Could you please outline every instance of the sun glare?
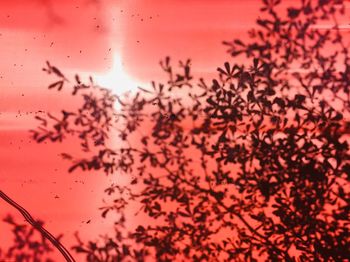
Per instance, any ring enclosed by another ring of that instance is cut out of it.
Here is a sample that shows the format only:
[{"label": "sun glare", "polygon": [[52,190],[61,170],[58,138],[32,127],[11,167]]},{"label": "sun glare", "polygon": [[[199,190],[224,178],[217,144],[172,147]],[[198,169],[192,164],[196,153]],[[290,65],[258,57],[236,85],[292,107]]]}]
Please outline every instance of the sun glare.
[{"label": "sun glare", "polygon": [[121,57],[119,54],[114,54],[113,59],[113,63],[112,67],[108,73],[102,74],[96,76],[96,80],[99,85],[110,89],[116,94],[121,94],[130,91],[135,90],[138,84],[137,81],[127,74],[124,69]]}]

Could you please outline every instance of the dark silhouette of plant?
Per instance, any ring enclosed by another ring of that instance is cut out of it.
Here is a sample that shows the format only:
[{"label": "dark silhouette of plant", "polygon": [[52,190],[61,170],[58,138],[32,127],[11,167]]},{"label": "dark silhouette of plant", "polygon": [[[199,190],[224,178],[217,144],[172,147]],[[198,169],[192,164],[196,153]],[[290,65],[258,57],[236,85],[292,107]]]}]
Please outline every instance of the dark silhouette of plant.
[{"label": "dark silhouette of plant", "polygon": [[[13,227],[12,231],[15,237],[13,246],[9,248],[6,253],[0,250],[0,261],[37,261],[35,262],[44,261],[49,262],[54,261],[49,258],[44,259],[47,254],[53,251],[52,247],[48,242],[46,238],[42,237],[41,239],[34,235],[34,228],[30,228],[30,230],[26,224],[20,224],[15,221],[12,216],[8,215],[3,221],[9,224]],[[41,221],[38,223],[42,223]]]},{"label": "dark silhouette of plant", "polygon": [[[38,118],[42,123],[39,129],[33,131],[33,138],[40,142],[47,140],[62,141],[69,135],[78,137],[86,157],[81,160],[67,154],[61,155],[73,163],[69,171],[79,168],[86,170],[101,170],[107,174],[127,173],[132,180],[129,186],[111,185],[105,192],[114,198],[113,202],[101,208],[103,218],[113,211],[120,215],[116,222],[114,235],[85,243],[77,236],[78,245],[73,247],[76,252],[85,253],[87,261],[142,261],[151,258],[161,261],[252,261],[262,260],[283,261],[343,261],[349,258],[349,185],[350,175],[349,148],[347,140],[350,97],[349,93],[350,75],[348,50],[336,19],[345,12],[344,2],[332,0],[300,1],[299,5],[283,10],[279,0],[263,0],[262,17],[257,19],[258,29],[251,30],[248,43],[236,38],[233,42],[224,42],[232,56],[246,55],[249,65],[225,62],[218,70],[218,77],[209,84],[202,78],[195,85],[190,70],[190,61],[180,62],[180,72],[175,72],[168,57],[160,63],[169,80],[165,84],[152,82],[152,90],[141,88],[136,94],[123,97],[113,96],[109,90],[96,86],[92,80],[86,86],[77,75],[72,94],[81,96],[84,104],[74,112],[63,111],[60,117],[48,114],[48,118]],[[139,204],[142,215],[150,220],[132,230],[126,226],[127,219],[126,206],[131,203]],[[48,87],[60,90],[66,80],[62,73],[48,63],[47,72],[56,74],[61,80]],[[112,130],[121,140],[119,148],[110,148]],[[320,22],[332,23],[334,27],[327,29],[317,28]],[[113,110],[115,101],[121,105],[120,113]]]},{"label": "dark silhouette of plant", "polygon": [[[37,262],[44,261],[49,262],[54,261],[46,256],[52,251],[53,250],[49,243],[53,244],[62,254],[67,262],[74,262],[75,260],[60,242],[61,234],[59,237],[55,237],[43,227],[43,221],[39,220],[35,221],[29,213],[24,208],[14,201],[2,191],[0,191],[0,198],[7,202],[10,205],[17,209],[31,226],[29,230],[27,225],[20,224],[15,221],[11,215],[9,215],[2,220],[13,227],[12,233],[13,232],[15,236],[13,247],[12,245],[5,254],[0,248],[0,261],[32,261]],[[34,234],[36,229],[40,234]]]}]

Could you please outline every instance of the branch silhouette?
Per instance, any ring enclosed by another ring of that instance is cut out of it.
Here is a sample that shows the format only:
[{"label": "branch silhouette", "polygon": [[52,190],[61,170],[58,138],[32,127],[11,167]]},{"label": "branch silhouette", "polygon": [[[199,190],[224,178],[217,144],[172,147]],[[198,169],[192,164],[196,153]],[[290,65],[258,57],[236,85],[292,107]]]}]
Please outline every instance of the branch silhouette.
[{"label": "branch silhouette", "polygon": [[75,262],[74,258],[72,256],[66,248],[61,244],[57,238],[56,238],[49,232],[44,228],[43,228],[41,224],[34,220],[33,218],[28,211],[18,204],[2,191],[0,189],[0,197],[10,205],[20,212],[25,219],[31,226],[37,230],[48,240],[55,246],[64,257],[67,262]]}]

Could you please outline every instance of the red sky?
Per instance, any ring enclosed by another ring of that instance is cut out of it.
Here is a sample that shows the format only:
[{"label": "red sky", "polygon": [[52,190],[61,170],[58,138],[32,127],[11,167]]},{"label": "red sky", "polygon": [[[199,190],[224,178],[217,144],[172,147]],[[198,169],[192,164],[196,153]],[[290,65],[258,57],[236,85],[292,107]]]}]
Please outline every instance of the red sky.
[{"label": "red sky", "polygon": [[[55,145],[49,144],[38,145],[30,141],[28,130],[35,127],[36,123],[32,118],[38,110],[53,112],[65,106],[71,106],[75,102],[68,96],[60,95],[45,88],[55,79],[41,71],[47,59],[69,76],[76,73],[98,75],[102,78],[109,74],[115,58],[119,57],[121,61],[117,79],[127,79],[129,86],[119,86],[114,89],[117,93],[134,89],[138,83],[146,83],[163,76],[157,62],[169,54],[174,60],[192,58],[193,69],[197,75],[207,76],[226,61],[232,61],[221,42],[239,36],[244,36],[249,28],[253,27],[258,13],[260,1],[256,0],[239,1],[227,0],[152,0],[142,1],[54,0],[2,0],[0,4],[0,142],[0,188],[29,210],[34,217],[45,220],[47,229],[54,234],[62,233],[66,235],[63,242],[68,247],[75,243],[71,237],[75,230],[80,230],[85,237],[108,231],[107,222],[102,219],[97,208],[102,205],[103,190],[113,178],[106,178],[100,174],[66,173],[69,165],[57,156],[61,152],[75,151],[70,144]],[[1,217],[8,212],[15,214],[14,210],[0,202]],[[8,239],[6,234],[0,233],[0,246],[6,246]],[[89,219],[93,222],[89,224],[81,223]]]}]

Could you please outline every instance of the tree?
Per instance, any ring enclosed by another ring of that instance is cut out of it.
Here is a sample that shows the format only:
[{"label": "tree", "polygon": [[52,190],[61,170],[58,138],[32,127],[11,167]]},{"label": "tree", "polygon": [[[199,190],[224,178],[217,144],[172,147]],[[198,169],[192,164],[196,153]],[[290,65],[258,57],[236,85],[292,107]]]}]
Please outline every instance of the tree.
[{"label": "tree", "polygon": [[[195,85],[190,69],[190,60],[178,63],[181,71],[176,73],[168,57],[159,64],[168,76],[168,83],[152,83],[152,90],[141,88],[135,95],[126,97],[115,96],[108,90],[95,85],[91,77],[89,84],[83,84],[77,75],[72,93],[83,97],[83,104],[78,110],[70,112],[63,110],[61,116],[48,115],[46,119],[38,118],[42,123],[39,129],[32,131],[35,141],[62,141],[68,136],[75,136],[80,139],[85,158],[77,159],[66,153],[61,155],[72,162],[70,173],[77,168],[85,170],[100,170],[108,175],[115,175],[121,172],[130,175],[132,181],[129,186],[111,185],[105,192],[114,198],[113,202],[101,208],[103,218],[113,211],[120,215],[115,224],[115,235],[84,243],[77,234],[78,245],[72,248],[77,252],[85,252],[87,261],[144,261],[147,257],[162,261],[255,261],[259,259],[278,261],[340,261],[349,258],[349,182],[350,178],[349,145],[345,137],[349,128],[345,119],[349,117],[350,96],[349,91],[350,71],[348,50],[336,20],[345,12],[344,2],[335,0],[301,1],[298,6],[288,8],[285,18],[279,0],[263,0],[262,15],[257,20],[258,29],[251,30],[248,43],[239,39],[224,43],[232,56],[245,55],[250,65],[225,62],[218,70],[218,77],[209,84],[202,78]],[[127,219],[125,208],[133,202],[141,203],[142,214],[148,216],[153,223],[143,224],[131,230],[125,226]],[[61,79],[48,87],[62,90],[65,79],[64,75],[48,63],[47,72],[55,74]],[[111,134],[118,136],[123,142],[119,148],[110,148],[107,141]],[[324,30],[316,27],[323,20],[335,26]],[[117,101],[122,107],[120,112],[115,112],[113,105]]]}]

